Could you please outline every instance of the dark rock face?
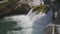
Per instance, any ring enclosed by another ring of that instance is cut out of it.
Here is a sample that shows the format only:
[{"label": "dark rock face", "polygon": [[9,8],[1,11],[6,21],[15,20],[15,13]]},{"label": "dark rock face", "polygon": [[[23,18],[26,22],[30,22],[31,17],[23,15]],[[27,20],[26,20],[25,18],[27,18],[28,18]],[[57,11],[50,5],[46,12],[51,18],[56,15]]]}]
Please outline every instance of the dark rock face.
[{"label": "dark rock face", "polygon": [[[12,15],[16,15],[25,14],[26,15],[29,11],[31,9],[29,5],[27,4],[22,4],[21,7],[16,8],[15,10],[11,8],[13,10],[7,11],[3,10],[5,11],[0,11],[0,17],[8,16]],[[9,7],[9,6],[8,5],[8,7]]]},{"label": "dark rock face", "polygon": [[52,34],[52,26],[47,27],[44,31],[43,34]]},{"label": "dark rock face", "polygon": [[4,1],[2,0],[0,0],[0,1]]},{"label": "dark rock face", "polygon": [[22,4],[21,7],[19,7],[15,10],[13,14],[16,14],[14,15],[19,14],[27,14],[31,8],[30,7],[28,4]]},{"label": "dark rock face", "polygon": [[56,2],[60,3],[60,0],[56,0]]},{"label": "dark rock face", "polygon": [[51,2],[51,0],[43,0],[45,4],[50,4]]},{"label": "dark rock face", "polygon": [[[1,9],[0,9],[0,17],[4,17],[4,16],[10,16],[10,15],[20,15],[20,14],[27,14],[29,11],[31,9],[30,6],[28,4],[23,4],[23,3],[21,3],[21,7],[19,7],[20,3],[19,2],[20,0],[8,0],[8,2],[6,2],[6,3],[2,4],[2,6],[0,5],[0,7]],[[4,0],[0,0],[0,1],[4,1]],[[3,10],[2,7],[3,7]],[[6,5],[6,6],[5,5]],[[3,7],[4,6],[4,7]],[[17,7],[17,8],[16,7]],[[15,9],[16,8],[16,9]]]},{"label": "dark rock face", "polygon": [[57,16],[55,20],[55,24],[59,24],[60,26],[60,10],[57,11]]}]

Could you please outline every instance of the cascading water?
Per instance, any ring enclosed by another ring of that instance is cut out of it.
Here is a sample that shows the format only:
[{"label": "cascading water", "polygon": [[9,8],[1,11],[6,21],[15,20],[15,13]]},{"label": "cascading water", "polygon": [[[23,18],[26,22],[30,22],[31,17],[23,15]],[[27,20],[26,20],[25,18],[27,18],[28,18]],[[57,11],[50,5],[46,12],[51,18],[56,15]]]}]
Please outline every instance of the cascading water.
[{"label": "cascading water", "polygon": [[36,12],[33,12],[32,14],[33,9],[31,9],[27,15],[19,15],[6,17],[4,18],[8,20],[11,19],[11,21],[13,21],[17,22],[17,27],[19,27],[23,28],[23,29],[15,31],[11,30],[13,31],[7,31],[12,33],[15,34],[42,34],[42,33],[48,23],[49,24],[52,20],[52,15],[53,13],[51,9],[47,14],[43,13],[36,14]]},{"label": "cascading water", "polygon": [[[52,11],[52,8],[51,7],[47,14],[44,13],[42,13],[41,12],[39,14],[36,14],[37,11],[36,12],[32,13],[33,10],[31,10],[31,12],[28,13],[28,16],[31,16],[31,20],[33,21],[33,31],[32,34],[42,34],[43,31],[48,24],[52,22],[52,17],[53,17],[53,11]],[[29,14],[30,14],[30,15]],[[32,17],[33,16],[33,17]]]},{"label": "cascading water", "polygon": [[17,22],[17,25],[15,27],[19,28],[18,27],[23,28],[20,30],[12,30],[8,31],[8,34],[42,34],[44,29],[46,28],[44,27],[52,21],[52,19],[53,11],[51,9],[47,14],[45,13],[41,13],[41,12],[38,14],[35,13],[39,11],[37,11],[33,12],[33,7],[28,13],[27,15],[19,15],[6,17],[4,18],[8,21],[13,21]]}]

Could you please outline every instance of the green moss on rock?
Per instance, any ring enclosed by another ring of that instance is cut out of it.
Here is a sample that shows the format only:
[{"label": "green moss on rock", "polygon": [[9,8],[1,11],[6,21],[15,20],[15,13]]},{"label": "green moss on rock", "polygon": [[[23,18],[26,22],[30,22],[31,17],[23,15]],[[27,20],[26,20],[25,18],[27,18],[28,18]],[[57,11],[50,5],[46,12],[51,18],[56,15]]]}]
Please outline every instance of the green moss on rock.
[{"label": "green moss on rock", "polygon": [[38,11],[37,14],[41,12],[43,13],[47,13],[47,11],[46,11],[48,7],[45,5],[40,5],[36,7],[33,9],[33,13],[34,11]]},{"label": "green moss on rock", "polygon": [[6,2],[1,4],[0,5],[0,10],[2,10],[9,4]]}]

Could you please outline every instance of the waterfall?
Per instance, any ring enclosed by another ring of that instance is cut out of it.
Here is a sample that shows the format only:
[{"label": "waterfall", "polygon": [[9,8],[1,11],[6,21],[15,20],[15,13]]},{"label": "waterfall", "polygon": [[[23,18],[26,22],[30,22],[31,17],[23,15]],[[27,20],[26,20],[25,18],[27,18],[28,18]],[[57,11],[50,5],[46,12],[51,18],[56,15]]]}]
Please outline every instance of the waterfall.
[{"label": "waterfall", "polygon": [[42,33],[48,24],[52,22],[53,12],[52,8],[51,7],[47,14],[45,13],[41,13],[41,12],[38,14],[36,14],[37,11],[33,13],[32,14],[33,9],[31,9],[29,13],[27,15],[31,17],[31,19],[33,22],[33,33],[31,34],[42,34]]},{"label": "waterfall", "polygon": [[39,11],[37,11],[33,12],[33,7],[28,13],[27,15],[18,15],[5,17],[6,20],[9,21],[13,21],[17,22],[17,25],[15,27],[19,28],[18,27],[23,28],[20,30],[15,30],[17,31],[13,30],[7,32],[9,33],[14,34],[42,34],[47,24],[49,24],[52,20],[52,15],[53,13],[51,9],[50,10],[47,14],[45,13],[41,13],[41,12],[38,14],[35,13]]},{"label": "waterfall", "polygon": [[28,12],[27,16],[32,17],[32,14],[33,8]]},{"label": "waterfall", "polygon": [[[47,24],[51,23],[52,21],[52,16],[53,12],[51,8],[50,11],[46,14],[47,13],[42,13],[36,14],[37,11],[33,12],[33,7],[28,13],[27,15],[19,15],[6,17],[4,18],[8,21],[11,20],[9,21],[13,21],[17,22],[17,26],[23,28],[23,29],[15,31],[11,31],[11,33],[24,34],[42,34],[42,33],[44,30]],[[9,32],[10,32],[10,31],[9,30]]]}]

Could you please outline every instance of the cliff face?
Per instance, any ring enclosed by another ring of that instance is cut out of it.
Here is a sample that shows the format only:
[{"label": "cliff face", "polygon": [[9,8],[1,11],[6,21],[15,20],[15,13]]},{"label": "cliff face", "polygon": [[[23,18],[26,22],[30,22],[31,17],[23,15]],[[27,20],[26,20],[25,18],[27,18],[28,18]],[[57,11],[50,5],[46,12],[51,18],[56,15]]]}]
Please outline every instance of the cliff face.
[{"label": "cliff face", "polygon": [[[14,6],[16,3],[15,3],[16,1],[11,1],[11,0],[10,1],[9,0],[3,0],[3,1],[0,1],[0,17],[3,16],[9,12],[10,12],[10,9],[14,8],[12,6]],[[13,5],[11,4],[14,3]],[[12,2],[10,3],[10,2]],[[12,6],[11,5],[12,5]],[[12,7],[12,8],[11,8]]]},{"label": "cliff face", "polygon": [[[29,5],[25,3],[24,5],[23,2],[25,2],[24,0],[22,3],[18,2],[22,0],[8,0],[7,2],[3,3],[0,4],[0,17],[3,17],[8,15],[12,15],[21,14],[25,14],[29,11],[30,7]],[[19,5],[22,5],[20,8]],[[16,8],[16,9],[15,10],[15,8]]]}]

